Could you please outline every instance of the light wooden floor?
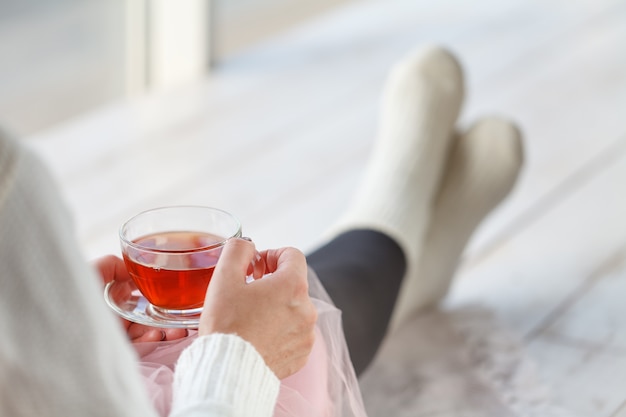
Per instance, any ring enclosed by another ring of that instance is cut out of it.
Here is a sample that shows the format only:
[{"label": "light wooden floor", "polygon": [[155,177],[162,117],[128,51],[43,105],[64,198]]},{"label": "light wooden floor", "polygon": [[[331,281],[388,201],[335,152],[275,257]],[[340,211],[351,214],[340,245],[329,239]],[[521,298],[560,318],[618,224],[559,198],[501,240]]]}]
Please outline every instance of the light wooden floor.
[{"label": "light wooden floor", "polygon": [[[579,416],[626,417],[626,109],[626,3],[618,1],[566,2],[553,0],[465,1],[359,1],[225,62],[208,80],[178,91],[112,106],[28,138],[51,164],[76,215],[79,236],[89,257],[117,251],[116,230],[122,221],[138,211],[159,205],[185,203],[219,206],[236,213],[259,246],[295,245],[307,251],[317,243],[321,233],[344,209],[364,167],[376,131],[378,99],[385,75],[392,63],[417,45],[434,42],[447,45],[458,55],[467,71],[468,97],[461,124],[465,125],[481,114],[496,113],[516,119],[524,131],[527,160],[523,175],[511,198],[483,224],[468,249],[445,308],[456,309],[477,306],[494,314],[498,321],[520,339],[559,401]],[[412,411],[405,397],[420,388],[408,379],[395,385],[404,397],[387,393],[388,411],[375,410],[372,415],[434,415]]]}]

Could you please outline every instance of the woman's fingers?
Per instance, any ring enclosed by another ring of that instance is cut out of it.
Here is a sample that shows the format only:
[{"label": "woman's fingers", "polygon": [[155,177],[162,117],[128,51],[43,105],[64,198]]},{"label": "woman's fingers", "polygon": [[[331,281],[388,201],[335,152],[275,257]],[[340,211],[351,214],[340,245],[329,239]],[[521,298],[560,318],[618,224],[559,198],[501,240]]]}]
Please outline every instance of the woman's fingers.
[{"label": "woman's fingers", "polygon": [[243,240],[234,239],[228,243],[223,251],[208,289],[199,329],[201,335],[213,333],[229,333],[238,335],[252,344],[279,378],[283,378],[297,371],[305,364],[314,342],[314,330],[317,313],[308,294],[306,259],[301,252],[293,248],[286,248],[263,252],[261,256],[266,263],[265,272],[270,272],[270,276],[246,284],[245,280],[249,265],[256,253],[254,245]]},{"label": "woman's fingers", "polygon": [[100,275],[104,284],[114,280],[121,281],[132,280],[126,268],[123,260],[116,256],[112,255],[108,255],[95,260],[94,264]]},{"label": "woman's fingers", "polygon": [[168,329],[151,327],[135,323],[131,323],[127,330],[127,334],[132,343],[146,342],[171,341],[180,339],[188,336],[188,332],[187,329]]}]

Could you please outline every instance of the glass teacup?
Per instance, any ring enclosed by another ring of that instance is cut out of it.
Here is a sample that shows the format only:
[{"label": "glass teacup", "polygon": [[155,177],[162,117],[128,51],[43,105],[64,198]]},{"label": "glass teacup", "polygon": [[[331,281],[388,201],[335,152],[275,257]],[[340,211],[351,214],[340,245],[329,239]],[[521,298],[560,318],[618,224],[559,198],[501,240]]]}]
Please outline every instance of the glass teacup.
[{"label": "glass teacup", "polygon": [[202,310],[205,295],[221,252],[228,239],[241,236],[241,224],[232,214],[216,208],[196,206],[173,206],[153,209],[137,214],[122,225],[120,229],[120,236],[122,255],[127,269],[137,288],[150,304],[151,314],[164,318],[199,315]]}]

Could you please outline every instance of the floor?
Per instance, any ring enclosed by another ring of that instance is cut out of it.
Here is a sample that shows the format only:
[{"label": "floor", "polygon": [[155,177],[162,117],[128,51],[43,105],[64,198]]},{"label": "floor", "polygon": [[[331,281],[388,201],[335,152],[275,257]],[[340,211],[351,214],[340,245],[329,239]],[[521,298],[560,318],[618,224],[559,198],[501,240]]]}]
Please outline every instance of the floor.
[{"label": "floor", "polygon": [[[502,114],[517,121],[525,134],[526,166],[514,193],[479,229],[467,249],[452,292],[429,324],[419,317],[388,342],[372,370],[389,381],[384,392],[373,390],[371,372],[363,389],[371,416],[518,415],[491,403],[475,413],[433,407],[432,402],[446,403],[453,393],[414,380],[402,365],[418,351],[442,365],[451,364],[436,351],[425,349],[417,337],[437,323],[486,315],[519,343],[501,345],[504,350],[519,345],[559,404],[579,416],[626,417],[626,215],[626,53],[626,3],[618,1],[568,2],[553,0],[478,1],[369,0],[356,2],[224,62],[209,78],[186,88],[113,105],[28,137],[29,142],[50,162],[76,215],[78,233],[88,258],[117,250],[116,231],[121,222],[140,210],[166,204],[207,204],[235,212],[259,247],[293,245],[308,251],[345,207],[362,171],[376,132],[378,99],[385,75],[392,63],[417,45],[434,42],[446,45],[459,56],[467,72],[467,102],[459,125],[465,126],[482,114]],[[447,387],[481,404],[453,380]],[[443,334],[432,338],[453,343],[456,336]]]}]

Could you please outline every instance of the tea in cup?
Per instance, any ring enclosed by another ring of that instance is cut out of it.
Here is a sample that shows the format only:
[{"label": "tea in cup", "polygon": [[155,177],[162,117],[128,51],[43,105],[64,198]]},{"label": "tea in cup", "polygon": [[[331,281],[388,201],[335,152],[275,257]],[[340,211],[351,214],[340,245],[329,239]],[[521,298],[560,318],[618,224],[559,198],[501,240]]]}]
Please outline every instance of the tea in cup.
[{"label": "tea in cup", "polygon": [[228,239],[241,236],[241,224],[232,214],[216,208],[196,206],[171,206],[144,211],[125,222],[120,229],[120,236],[122,255],[127,269],[137,288],[150,304],[154,314],[165,316],[176,316],[197,315],[202,311],[205,295],[221,253]]}]

